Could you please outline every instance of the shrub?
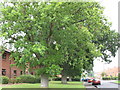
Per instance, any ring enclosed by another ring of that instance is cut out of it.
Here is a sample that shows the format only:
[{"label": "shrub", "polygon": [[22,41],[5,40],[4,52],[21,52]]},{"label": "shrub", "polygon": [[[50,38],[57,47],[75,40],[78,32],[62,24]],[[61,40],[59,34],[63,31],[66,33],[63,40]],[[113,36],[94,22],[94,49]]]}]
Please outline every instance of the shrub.
[{"label": "shrub", "polygon": [[16,78],[18,83],[22,82],[23,83],[40,83],[40,79],[41,81],[40,77],[32,75],[21,75],[20,77]]},{"label": "shrub", "polygon": [[120,72],[118,75],[118,80],[120,80]]},{"label": "shrub", "polygon": [[61,81],[61,78],[60,77],[56,77],[52,80],[57,81]]},{"label": "shrub", "polygon": [[9,78],[5,76],[2,76],[2,84],[8,84],[9,80]]},{"label": "shrub", "polygon": [[35,76],[35,82],[33,83],[40,83],[41,81],[41,80],[40,76]]},{"label": "shrub", "polygon": [[15,82],[16,84],[16,79],[15,78],[11,78],[9,81],[9,82],[14,84]]},{"label": "shrub", "polygon": [[[61,81],[63,79],[59,77],[56,77],[51,80],[57,81]],[[67,80],[68,82],[68,79]]]},{"label": "shrub", "polygon": [[16,83],[21,83],[21,78],[19,77],[16,78]]},{"label": "shrub", "polygon": [[21,82],[24,83],[34,83],[35,81],[35,77],[31,75],[21,75],[20,78],[21,78]]},{"label": "shrub", "polygon": [[80,81],[80,78],[73,78],[72,81]]},{"label": "shrub", "polygon": [[106,80],[117,80],[119,78],[117,77],[104,77],[101,79]]}]

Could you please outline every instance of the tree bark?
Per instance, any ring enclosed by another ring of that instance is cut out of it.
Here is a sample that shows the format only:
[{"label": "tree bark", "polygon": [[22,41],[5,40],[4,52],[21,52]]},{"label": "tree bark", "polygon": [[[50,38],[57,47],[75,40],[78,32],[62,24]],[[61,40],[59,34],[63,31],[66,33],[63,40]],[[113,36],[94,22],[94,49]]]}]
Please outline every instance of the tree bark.
[{"label": "tree bark", "polygon": [[67,84],[67,76],[66,75],[62,75],[62,79],[61,83],[63,84]]},{"label": "tree bark", "polygon": [[72,79],[73,78],[69,77],[69,81],[72,81]]},{"label": "tree bark", "polygon": [[42,75],[41,76],[41,87],[44,88],[48,88],[49,80],[48,81],[48,76],[44,74]]}]

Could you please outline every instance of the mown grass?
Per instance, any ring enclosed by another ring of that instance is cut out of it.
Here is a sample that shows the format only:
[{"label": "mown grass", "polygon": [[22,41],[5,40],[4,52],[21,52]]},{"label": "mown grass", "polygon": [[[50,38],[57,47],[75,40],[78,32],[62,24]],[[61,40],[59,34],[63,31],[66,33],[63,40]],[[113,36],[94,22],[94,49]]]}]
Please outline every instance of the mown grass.
[{"label": "mown grass", "polygon": [[0,90],[3,88],[1,87],[0,85]]},{"label": "mown grass", "polygon": [[[68,84],[61,84],[61,82],[59,81],[50,81],[49,84],[49,88],[85,88],[82,82],[68,82]],[[21,84],[11,85],[5,86],[2,88],[41,88],[40,85],[41,87],[40,83],[32,84],[27,84],[29,83],[25,84]]]},{"label": "mown grass", "polygon": [[120,84],[120,81],[116,81],[114,82]]}]

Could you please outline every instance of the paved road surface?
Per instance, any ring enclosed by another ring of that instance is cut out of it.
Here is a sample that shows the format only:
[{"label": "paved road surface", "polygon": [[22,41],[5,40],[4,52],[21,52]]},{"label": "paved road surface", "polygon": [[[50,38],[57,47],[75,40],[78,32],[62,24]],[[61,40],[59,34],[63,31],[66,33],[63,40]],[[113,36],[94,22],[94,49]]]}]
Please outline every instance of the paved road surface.
[{"label": "paved road surface", "polygon": [[101,85],[98,85],[99,88],[118,88],[120,86],[118,84],[112,83],[115,81],[105,81],[101,80]]},{"label": "paved road surface", "polygon": [[[97,90],[120,90],[120,85],[113,83],[114,81],[113,80],[109,81],[107,81],[101,80],[101,85],[97,85],[98,88],[94,89]],[[93,90],[91,89],[96,88],[90,84],[92,83],[88,83],[86,82],[83,84],[87,87],[85,88],[89,88],[86,90]]]}]

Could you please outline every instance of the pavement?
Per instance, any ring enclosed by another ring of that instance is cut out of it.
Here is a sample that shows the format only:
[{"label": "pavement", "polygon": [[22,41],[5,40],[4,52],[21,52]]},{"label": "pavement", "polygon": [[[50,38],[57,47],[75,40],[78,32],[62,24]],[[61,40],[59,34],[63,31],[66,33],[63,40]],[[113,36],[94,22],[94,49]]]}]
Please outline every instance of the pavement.
[{"label": "pavement", "polygon": [[96,88],[90,83],[84,82],[84,86],[87,88]]},{"label": "pavement", "polygon": [[[120,85],[115,83],[114,84],[115,80],[101,80],[101,85],[97,85],[93,86],[92,83],[90,83],[84,82],[84,86],[85,86],[87,90],[120,90]],[[96,86],[96,87],[95,88],[95,86]]]}]

